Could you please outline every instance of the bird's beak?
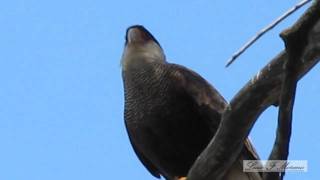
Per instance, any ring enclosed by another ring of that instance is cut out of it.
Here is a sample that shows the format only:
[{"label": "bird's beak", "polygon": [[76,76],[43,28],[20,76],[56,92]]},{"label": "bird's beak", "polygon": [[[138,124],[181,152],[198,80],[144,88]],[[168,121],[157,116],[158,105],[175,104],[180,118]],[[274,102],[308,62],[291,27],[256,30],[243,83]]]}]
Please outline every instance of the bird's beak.
[{"label": "bird's beak", "polygon": [[144,31],[139,28],[133,27],[135,28],[132,28],[128,29],[127,34],[127,43],[141,43],[146,42],[151,39],[146,35],[146,33]]},{"label": "bird's beak", "polygon": [[159,43],[157,41],[148,30],[143,27],[144,26],[139,25],[136,25],[132,26],[127,29],[126,38],[126,44],[142,43],[147,43],[149,41],[153,41],[159,45]]},{"label": "bird's beak", "polygon": [[140,25],[136,25],[129,27],[126,32],[125,41],[125,46],[122,59],[121,62],[123,69],[126,70],[130,63],[138,62],[142,62],[149,63],[157,61],[158,62],[165,62],[165,55],[159,43],[147,29]]}]

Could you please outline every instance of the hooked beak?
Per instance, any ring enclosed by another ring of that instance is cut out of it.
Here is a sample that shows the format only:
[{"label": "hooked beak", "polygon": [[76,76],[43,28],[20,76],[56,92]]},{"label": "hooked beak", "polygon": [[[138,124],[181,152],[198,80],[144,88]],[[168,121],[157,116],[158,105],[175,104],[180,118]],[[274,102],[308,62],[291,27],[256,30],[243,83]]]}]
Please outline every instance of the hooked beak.
[{"label": "hooked beak", "polygon": [[156,39],[153,36],[147,29],[140,25],[133,25],[135,26],[131,26],[127,29],[126,36],[126,44],[143,43],[141,44],[146,43],[150,41],[152,41],[159,45],[160,47],[160,45]]}]

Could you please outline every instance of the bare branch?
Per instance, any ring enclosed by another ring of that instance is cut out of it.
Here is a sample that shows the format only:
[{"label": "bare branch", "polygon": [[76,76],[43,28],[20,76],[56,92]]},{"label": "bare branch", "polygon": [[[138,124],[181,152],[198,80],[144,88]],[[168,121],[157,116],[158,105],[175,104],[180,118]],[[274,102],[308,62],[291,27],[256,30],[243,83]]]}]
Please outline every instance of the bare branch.
[{"label": "bare branch", "polygon": [[246,42],[244,46],[243,46],[234,54],[232,56],[227,62],[226,67],[227,67],[230,65],[244,52],[261,37],[267,32],[273,28],[287,17],[309,2],[312,0],[303,0],[290,9],[266,27],[261,30],[253,37],[248,41]]},{"label": "bare branch", "polygon": [[[318,19],[316,15],[308,14],[304,16],[308,18],[308,21],[302,21],[294,27],[282,33],[281,36],[285,43],[286,49],[287,54],[288,52],[288,59],[285,65],[284,77],[281,92],[279,110],[278,125],[275,143],[272,150],[268,160],[287,160],[289,152],[289,146],[291,133],[292,121],[292,113],[294,102],[297,83],[297,70],[300,65],[301,59],[304,49],[308,43],[308,35],[312,29],[317,20]],[[264,179],[266,180],[283,179],[285,172],[279,173],[264,173]]]},{"label": "bare branch", "polygon": [[[221,124],[216,134],[207,147],[198,158],[190,170],[188,176],[188,180],[209,180],[213,179],[218,180],[222,178],[226,172],[237,158],[243,146],[243,142],[248,135],[255,122],[261,113],[267,108],[278,101],[280,94],[283,76],[283,64],[287,61],[288,55],[286,52],[282,52],[267,65],[250,81],[243,87],[231,101],[228,107],[223,115]],[[304,46],[305,51],[303,52],[301,60],[299,58],[300,64],[297,70],[297,75],[298,79],[302,78],[315,64],[319,62],[320,52],[320,0],[316,0],[314,3],[293,27],[294,28],[303,28],[299,26],[305,21],[312,19],[312,24],[309,25],[313,28],[307,36],[308,42]]]},{"label": "bare branch", "polygon": [[[285,68],[283,82],[281,89],[280,102],[279,107],[278,120],[278,124],[276,138],[272,151],[269,157],[269,160],[287,160],[289,152],[289,148],[292,126],[292,118],[293,108],[296,90],[297,82],[297,76],[296,69],[299,63],[300,56],[293,56],[297,53],[291,54],[292,48],[287,48],[292,45],[287,45],[286,51],[288,54],[288,58],[286,63],[285,61]],[[285,173],[285,172],[280,172],[264,173],[264,180],[274,180],[283,179]],[[271,167],[267,163],[267,167]]]}]

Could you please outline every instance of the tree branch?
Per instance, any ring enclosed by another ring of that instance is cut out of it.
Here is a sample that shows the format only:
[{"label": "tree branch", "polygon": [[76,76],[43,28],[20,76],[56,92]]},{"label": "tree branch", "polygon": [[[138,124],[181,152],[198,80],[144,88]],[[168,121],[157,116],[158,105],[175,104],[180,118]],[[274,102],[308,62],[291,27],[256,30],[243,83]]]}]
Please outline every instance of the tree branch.
[{"label": "tree branch", "polygon": [[[299,61],[302,53],[302,49],[300,49],[302,42],[298,42],[295,40],[291,41],[286,38],[282,38],[285,40],[286,47],[286,51],[288,54],[288,58],[284,65],[284,72],[283,83],[281,89],[280,102],[279,107],[278,120],[278,124],[275,142],[271,153],[268,160],[287,160],[289,152],[289,146],[291,134],[292,124],[292,114],[295,96],[297,83],[297,74],[296,70],[300,64]],[[277,172],[267,173],[269,172],[264,173],[264,180],[276,180],[283,179],[285,171],[281,172]],[[267,163],[267,167],[271,167]],[[294,47],[298,45],[300,47]],[[293,51],[297,49],[299,51]]]},{"label": "tree branch", "polygon": [[[294,103],[297,81],[297,69],[299,68],[301,59],[304,49],[308,43],[308,35],[312,29],[318,18],[317,15],[307,14],[304,16],[309,20],[300,20],[295,26],[288,30],[283,32],[281,36],[285,43],[286,49],[287,54],[288,52],[288,58],[285,64],[284,75],[281,91],[279,111],[278,124],[276,139],[271,153],[268,160],[287,160],[289,152],[289,146],[291,133],[292,119],[292,112]],[[283,179],[285,171],[278,173],[264,173],[264,179],[267,180]]]},{"label": "tree branch", "polygon": [[[283,75],[283,67],[288,58],[288,53],[283,51],[268,64],[238,92],[236,96],[231,101],[228,107],[223,115],[221,124],[216,134],[207,147],[200,155],[190,170],[188,176],[188,180],[218,180],[222,178],[237,158],[243,146],[243,142],[248,135],[256,120],[263,111],[273,104],[278,102],[280,94]],[[316,0],[312,5],[293,27],[294,28],[302,28],[301,25],[303,21],[313,21],[311,25],[312,29],[309,34],[306,34],[308,41],[304,46],[305,51],[301,54],[303,58],[299,59],[300,65],[297,69],[297,75],[298,79],[302,78],[319,60],[320,54],[320,0]]]},{"label": "tree branch", "polygon": [[246,42],[244,46],[243,46],[234,54],[232,56],[227,62],[226,67],[230,66],[239,56],[243,53],[253,44],[261,37],[267,32],[273,28],[278,24],[281,22],[290,15],[302,7],[306,4],[310,2],[312,0],[303,0],[290,9],[266,27],[264,28],[260,31],[253,37],[247,42]]}]

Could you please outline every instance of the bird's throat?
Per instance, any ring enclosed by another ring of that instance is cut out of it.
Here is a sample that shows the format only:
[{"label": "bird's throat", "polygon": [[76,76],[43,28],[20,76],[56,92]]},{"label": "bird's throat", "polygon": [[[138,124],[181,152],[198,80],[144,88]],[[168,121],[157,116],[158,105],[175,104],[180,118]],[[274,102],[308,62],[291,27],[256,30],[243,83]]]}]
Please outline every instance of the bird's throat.
[{"label": "bird's throat", "polygon": [[122,69],[125,71],[129,69],[133,66],[135,67],[138,65],[146,64],[155,62],[160,63],[165,63],[165,56],[161,48],[156,43],[150,42],[149,43],[143,44],[127,44],[123,53],[122,59],[121,61]]}]

